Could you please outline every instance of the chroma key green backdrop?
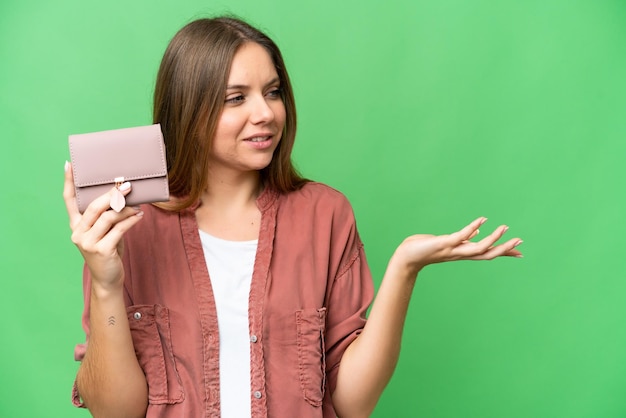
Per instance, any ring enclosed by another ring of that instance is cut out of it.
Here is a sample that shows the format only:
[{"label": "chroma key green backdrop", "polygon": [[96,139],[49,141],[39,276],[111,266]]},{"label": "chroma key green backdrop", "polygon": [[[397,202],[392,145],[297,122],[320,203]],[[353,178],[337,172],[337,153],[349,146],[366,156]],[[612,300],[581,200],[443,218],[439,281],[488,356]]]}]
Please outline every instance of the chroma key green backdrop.
[{"label": "chroma key green backdrop", "polygon": [[449,233],[481,215],[490,218],[482,234],[502,223],[510,225],[509,236],[522,236],[525,258],[437,265],[423,270],[414,292],[397,370],[373,417],[475,418],[626,418],[626,228],[625,224],[626,86],[626,3],[622,0],[437,0],[347,1],[237,0],[31,1],[3,0],[0,4],[0,165],[2,185],[0,212],[0,417],[87,417],[88,413],[70,407],[70,388],[78,365],[73,360],[73,345],[81,340],[81,258],[71,243],[61,192],[68,134],[149,124],[154,77],[164,48],[177,29],[194,18],[230,12],[246,18],[272,35],[283,51],[295,86],[300,123],[294,158],[303,174],[342,190],[352,202],[377,285],[395,246],[409,233]]}]

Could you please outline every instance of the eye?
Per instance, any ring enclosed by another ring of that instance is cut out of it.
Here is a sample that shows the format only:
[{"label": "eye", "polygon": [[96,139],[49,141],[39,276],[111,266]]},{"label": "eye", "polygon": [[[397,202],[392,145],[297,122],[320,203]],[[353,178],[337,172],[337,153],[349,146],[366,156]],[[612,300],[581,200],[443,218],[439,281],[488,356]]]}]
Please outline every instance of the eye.
[{"label": "eye", "polygon": [[274,87],[276,88],[272,88],[267,94],[269,97],[274,98],[282,98],[282,91],[280,87]]},{"label": "eye", "polygon": [[233,104],[238,104],[243,102],[245,98],[243,95],[238,95],[236,96],[227,98],[225,101],[226,103]]}]

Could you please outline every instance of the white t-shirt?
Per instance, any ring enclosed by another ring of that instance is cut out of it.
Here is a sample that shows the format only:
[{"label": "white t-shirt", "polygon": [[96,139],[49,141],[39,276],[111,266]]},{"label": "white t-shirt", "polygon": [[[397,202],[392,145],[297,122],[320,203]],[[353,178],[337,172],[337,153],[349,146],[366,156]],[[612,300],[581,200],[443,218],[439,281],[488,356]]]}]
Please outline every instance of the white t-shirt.
[{"label": "white t-shirt", "polygon": [[217,238],[200,230],[200,236],[209,273],[217,311],[219,335],[220,392],[221,418],[251,417],[250,354],[250,338],[248,312],[248,301],[258,240],[248,241],[229,241]]}]

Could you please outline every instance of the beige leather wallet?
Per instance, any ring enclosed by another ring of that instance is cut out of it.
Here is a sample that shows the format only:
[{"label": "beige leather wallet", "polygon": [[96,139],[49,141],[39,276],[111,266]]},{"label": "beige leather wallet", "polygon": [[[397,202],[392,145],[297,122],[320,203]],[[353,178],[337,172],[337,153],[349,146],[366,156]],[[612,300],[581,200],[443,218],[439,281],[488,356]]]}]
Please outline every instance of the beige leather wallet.
[{"label": "beige leather wallet", "polygon": [[131,182],[132,190],[125,198],[125,205],[133,206],[145,203],[169,201],[169,192],[165,151],[162,133],[159,124],[153,125],[74,135],[69,135],[69,147],[79,212],[83,213],[91,201],[110,190],[113,186],[118,186],[127,181]]}]

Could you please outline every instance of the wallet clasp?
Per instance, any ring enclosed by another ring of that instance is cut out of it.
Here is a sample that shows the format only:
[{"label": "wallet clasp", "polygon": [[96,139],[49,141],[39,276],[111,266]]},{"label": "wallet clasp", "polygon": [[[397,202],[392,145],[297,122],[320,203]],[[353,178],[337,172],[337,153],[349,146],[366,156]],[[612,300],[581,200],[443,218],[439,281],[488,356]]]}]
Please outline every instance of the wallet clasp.
[{"label": "wallet clasp", "polygon": [[118,190],[120,187],[124,182],[124,178],[123,176],[121,177],[117,177],[114,179],[115,185],[115,186]]}]

